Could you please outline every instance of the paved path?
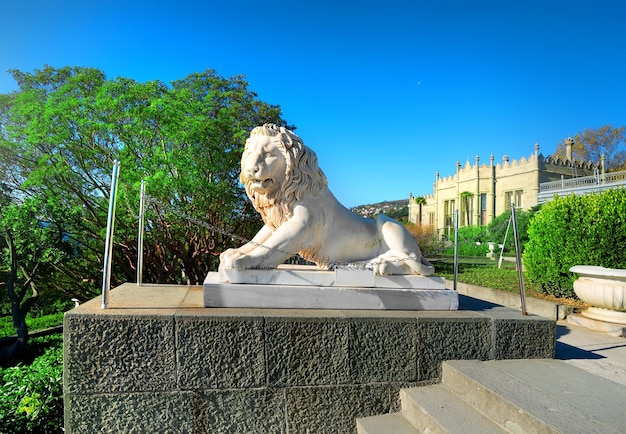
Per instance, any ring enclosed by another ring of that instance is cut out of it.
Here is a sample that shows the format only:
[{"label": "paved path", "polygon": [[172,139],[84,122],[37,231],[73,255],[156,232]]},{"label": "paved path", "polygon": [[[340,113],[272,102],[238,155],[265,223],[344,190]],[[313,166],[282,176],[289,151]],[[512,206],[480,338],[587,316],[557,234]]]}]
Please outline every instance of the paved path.
[{"label": "paved path", "polygon": [[[622,384],[626,386],[626,338],[612,336],[608,334],[570,324],[565,320],[557,321],[557,338],[555,358],[571,364],[594,374]],[[459,294],[460,310],[486,310],[503,308],[500,305],[487,301]]]},{"label": "paved path", "polygon": [[594,374],[622,384],[626,386],[626,338],[618,337],[569,324],[565,321],[558,321],[557,326],[556,358],[564,361]]}]

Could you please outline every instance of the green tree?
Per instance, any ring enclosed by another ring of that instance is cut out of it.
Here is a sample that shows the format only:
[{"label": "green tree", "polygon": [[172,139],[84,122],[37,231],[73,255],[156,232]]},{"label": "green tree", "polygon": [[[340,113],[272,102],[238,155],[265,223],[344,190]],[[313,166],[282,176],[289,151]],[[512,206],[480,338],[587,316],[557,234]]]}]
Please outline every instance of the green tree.
[{"label": "green tree", "polygon": [[45,206],[39,198],[29,198],[18,204],[5,194],[0,197],[0,268],[6,271],[7,278],[5,282],[0,282],[0,286],[7,294],[10,300],[13,323],[18,338],[16,342],[0,352],[0,359],[5,360],[9,359],[13,353],[26,345],[29,337],[26,317],[31,307],[38,298],[40,277],[54,275],[54,266],[62,262],[70,253],[63,239],[63,235],[55,226],[41,219],[45,214]]},{"label": "green tree", "polygon": [[[609,124],[596,129],[585,129],[574,136],[572,148],[572,155],[574,159],[578,160],[599,162],[604,154],[607,171],[617,171],[626,169],[626,140],[625,131],[626,127],[611,127]],[[558,145],[553,155],[558,156],[562,158],[566,158],[566,141],[564,138]]]},{"label": "green tree", "polygon": [[419,196],[414,198],[415,202],[418,206],[418,225],[422,226],[423,218],[423,205],[426,205],[427,203],[426,199],[423,196]]},{"label": "green tree", "polygon": [[237,242],[232,235],[250,237],[261,224],[238,181],[239,163],[246,136],[254,126],[267,122],[285,125],[279,107],[260,101],[242,76],[223,78],[211,70],[192,74],[169,85],[156,81],[141,83],[125,78],[109,80],[97,69],[77,67],[54,68],[46,67],[33,73],[11,71],[20,89],[5,97],[2,150],[16,175],[4,181],[23,196],[37,195],[58,206],[52,218],[71,239],[78,253],[70,274],[96,294],[102,266],[111,169],[116,158],[121,164],[116,219],[113,285],[135,279],[137,258],[137,217],[139,210],[139,184],[144,178],[149,196],[146,224],[144,281],[200,284],[210,269],[216,269],[219,252]]}]

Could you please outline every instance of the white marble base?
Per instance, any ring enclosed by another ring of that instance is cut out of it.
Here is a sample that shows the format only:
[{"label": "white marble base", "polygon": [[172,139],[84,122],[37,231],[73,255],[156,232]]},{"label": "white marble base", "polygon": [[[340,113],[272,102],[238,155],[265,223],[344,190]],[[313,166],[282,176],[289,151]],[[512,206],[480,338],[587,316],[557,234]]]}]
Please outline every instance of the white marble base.
[{"label": "white marble base", "polygon": [[626,337],[626,325],[609,322],[589,317],[582,314],[569,314],[566,318],[567,323],[574,325],[618,337]]},{"label": "white marble base", "polygon": [[372,270],[340,267],[333,271],[321,270],[317,266],[295,265],[284,264],[275,269],[252,269],[239,271],[234,269],[220,270],[219,275],[220,282],[227,283],[238,283],[268,285],[310,286],[333,287],[379,288],[414,289],[445,289],[445,283],[443,278],[434,276],[404,275],[393,275],[381,276],[373,274]]},{"label": "white marble base", "polygon": [[209,273],[204,283],[204,307],[254,308],[349,309],[380,310],[440,310],[449,311],[458,309],[458,292],[445,289],[444,280],[439,277],[407,276],[403,275],[391,276],[373,276],[369,270],[352,270],[322,271],[314,267],[292,267],[285,266],[272,270],[247,270],[243,271],[229,270]]},{"label": "white marble base", "polygon": [[626,326],[626,312],[622,312],[613,310],[594,307],[590,307],[582,311],[581,310],[581,315],[595,320]]}]

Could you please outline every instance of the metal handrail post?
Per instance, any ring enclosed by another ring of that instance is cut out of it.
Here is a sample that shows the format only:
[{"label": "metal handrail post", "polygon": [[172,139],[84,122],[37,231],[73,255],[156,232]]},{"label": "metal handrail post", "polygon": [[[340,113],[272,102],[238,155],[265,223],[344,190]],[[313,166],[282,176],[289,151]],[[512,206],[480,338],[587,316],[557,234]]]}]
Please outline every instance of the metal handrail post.
[{"label": "metal handrail post", "polygon": [[141,180],[140,195],[139,220],[138,226],[137,267],[137,286],[141,286],[142,282],[143,258],[143,247],[144,225],[145,199],[145,180]]},{"label": "metal handrail post", "polygon": [[454,238],[454,269],[453,288],[456,292],[457,288],[458,266],[458,237],[459,211],[455,209],[455,218],[454,229],[455,233]]},{"label": "metal handrail post", "polygon": [[501,249],[500,255],[498,263],[498,268],[501,268],[502,263],[503,259],[503,253],[508,235],[509,230],[511,225],[512,218],[511,216],[508,222],[507,227],[505,234],[505,235]]},{"label": "metal handrail post", "polygon": [[515,204],[511,202],[511,219],[513,227],[513,234],[515,243],[516,257],[516,262],[517,266],[519,283],[522,315],[526,316],[527,314],[526,306],[524,285],[523,280],[523,274],[519,241],[517,225],[516,221],[515,208]]},{"label": "metal handrail post", "polygon": [[107,229],[105,242],[104,263],[102,289],[102,309],[106,309],[108,301],[108,293],[110,289],[111,261],[112,262],[113,235],[115,216],[117,185],[119,174],[120,160],[115,160],[112,173],[111,182],[111,187],[107,223]]}]

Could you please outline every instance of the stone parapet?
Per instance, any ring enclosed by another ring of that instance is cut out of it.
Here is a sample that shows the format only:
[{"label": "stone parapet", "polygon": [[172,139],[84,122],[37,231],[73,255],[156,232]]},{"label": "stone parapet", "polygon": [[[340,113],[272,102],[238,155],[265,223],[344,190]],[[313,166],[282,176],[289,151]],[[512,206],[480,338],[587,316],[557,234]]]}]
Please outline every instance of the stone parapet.
[{"label": "stone parapet", "polygon": [[397,311],[203,308],[203,287],[125,284],[111,291],[107,309],[101,309],[99,297],[68,312],[64,320],[64,366],[65,430],[69,433],[165,432],[170,433],[244,433],[355,432],[355,418],[397,411],[399,388],[440,381],[442,361],[456,359],[550,358],[554,356],[556,325],[554,321],[534,316],[525,317],[510,309],[497,307],[475,311]]}]

